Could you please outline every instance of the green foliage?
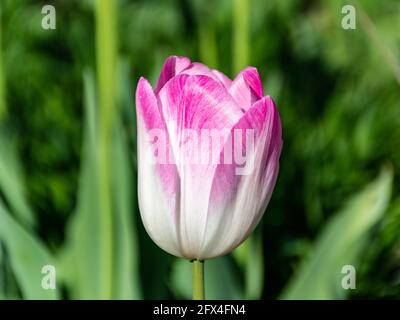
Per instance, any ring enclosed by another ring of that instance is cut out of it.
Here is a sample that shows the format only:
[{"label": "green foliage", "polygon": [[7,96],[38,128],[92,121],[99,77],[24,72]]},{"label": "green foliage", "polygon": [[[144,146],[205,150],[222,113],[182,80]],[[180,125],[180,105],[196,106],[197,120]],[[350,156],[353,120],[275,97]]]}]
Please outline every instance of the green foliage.
[{"label": "green foliage", "polygon": [[54,290],[44,290],[41,283],[44,276],[42,273],[42,268],[47,265],[54,265],[55,261],[44,245],[35,237],[21,227],[9,214],[1,201],[0,203],[0,238],[10,256],[10,264],[24,299],[56,299],[60,296],[57,288]]},{"label": "green foliage", "polygon": [[341,272],[343,266],[351,265],[358,269],[361,254],[370,240],[370,232],[383,216],[388,205],[390,197],[392,181],[392,172],[388,168],[381,173],[379,178],[365,189],[349,200],[346,206],[329,221],[318,239],[308,258],[299,269],[297,273],[283,293],[282,299],[344,299],[349,291],[341,288],[341,280],[344,275]]},{"label": "green foliage", "polygon": [[[97,299],[102,298],[101,293],[105,291],[103,278],[104,274],[101,253],[104,249],[102,239],[102,231],[99,221],[101,191],[99,190],[98,161],[98,128],[95,105],[95,88],[92,73],[88,72],[85,74],[86,120],[86,138],[83,154],[84,156],[79,193],[77,210],[68,228],[69,239],[61,257],[61,266],[67,286],[71,285],[72,298],[83,299]],[[117,121],[112,141],[111,151],[113,167],[112,174],[114,214],[112,224],[108,226],[113,229],[114,236],[111,243],[105,245],[112,247],[113,263],[114,272],[111,276],[113,280],[112,297],[116,299],[131,299],[139,297],[140,291],[136,274],[137,252],[132,220],[133,204],[131,196],[133,192],[133,177],[130,165],[126,138],[119,122]]]},{"label": "green foliage", "polygon": [[[242,298],[399,298],[400,236],[400,93],[398,79],[399,53],[400,3],[396,0],[381,2],[372,0],[354,1],[357,13],[357,30],[341,29],[341,7],[349,1],[316,1],[212,0],[206,6],[199,0],[56,1],[57,30],[41,29],[41,5],[38,1],[2,0],[0,7],[0,298],[71,298],[78,299],[191,298],[190,263],[169,257],[151,242],[140,222],[136,193],[136,144],[134,94],[137,78],[145,75],[154,85],[165,57],[172,54],[189,56],[192,60],[207,63],[231,76],[245,65],[256,65],[264,82],[265,90],[277,103],[283,124],[284,144],[279,178],[265,217],[253,236],[232,255],[205,262],[207,298],[237,299]],[[357,289],[350,292],[339,289],[343,264],[354,264],[357,269]],[[43,290],[41,267],[46,264],[55,264],[57,272],[57,290]],[[388,164],[393,173],[386,170],[375,180],[380,168]]]},{"label": "green foliage", "polygon": [[21,165],[16,153],[15,147],[10,142],[6,140],[6,136],[0,136],[0,186],[3,191],[5,197],[13,211],[24,224],[28,226],[34,226],[34,215],[26,199],[23,181],[21,177]]}]

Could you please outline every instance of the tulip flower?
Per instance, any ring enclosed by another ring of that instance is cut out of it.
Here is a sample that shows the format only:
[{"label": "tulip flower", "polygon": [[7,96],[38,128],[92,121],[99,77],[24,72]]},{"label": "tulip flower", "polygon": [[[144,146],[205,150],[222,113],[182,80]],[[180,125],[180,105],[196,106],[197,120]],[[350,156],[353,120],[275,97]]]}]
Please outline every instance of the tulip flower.
[{"label": "tulip flower", "polygon": [[[266,209],[277,179],[282,142],[280,117],[274,102],[269,96],[264,96],[262,84],[256,68],[249,67],[241,71],[233,81],[220,72],[199,63],[191,62],[188,58],[172,56],[166,59],[154,91],[146,79],[140,78],[136,91],[138,158],[138,194],[141,217],[146,230],[154,242],[162,249],[175,256],[197,261],[217,257],[230,252],[242,243],[256,227]],[[195,273],[203,272],[198,264],[194,268]]]}]

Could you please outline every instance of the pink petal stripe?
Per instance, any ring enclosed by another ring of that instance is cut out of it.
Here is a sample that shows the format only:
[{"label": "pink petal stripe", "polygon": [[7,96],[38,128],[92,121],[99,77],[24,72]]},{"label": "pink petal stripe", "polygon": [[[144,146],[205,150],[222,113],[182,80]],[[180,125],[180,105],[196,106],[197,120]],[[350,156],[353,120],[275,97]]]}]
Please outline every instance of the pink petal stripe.
[{"label": "pink petal stripe", "polygon": [[[181,74],[171,79],[161,90],[158,96],[164,118],[166,122],[180,178],[179,216],[176,218],[179,222],[182,250],[187,257],[193,252],[197,252],[204,236],[210,192],[217,161],[227,138],[232,128],[239,120],[243,113],[221,83],[207,76],[201,75],[191,75]],[[188,129],[192,130],[198,138],[204,134],[204,129],[213,130],[217,130],[220,134],[220,143],[204,143],[204,138],[200,138],[201,143],[195,147],[196,151],[192,147],[195,143],[191,135],[186,135]],[[199,156],[207,155],[206,161],[199,160]]]},{"label": "pink petal stripe", "polygon": [[243,110],[247,110],[257,101],[263,97],[263,90],[262,85],[257,69],[253,67],[248,67],[239,73],[232,83],[231,87],[229,89],[230,93],[238,104]]},{"label": "pink petal stripe", "polygon": [[136,93],[136,107],[138,116],[140,116],[143,121],[145,125],[147,130],[156,129],[165,129],[165,124],[162,118],[158,104],[157,99],[150,84],[147,79],[141,77],[138,83]]},{"label": "pink petal stripe", "polygon": [[[142,139],[146,140],[144,144],[150,148],[154,141],[150,141],[150,137],[148,134],[149,130],[158,129],[166,139],[165,140],[166,144],[163,149],[166,153],[167,161],[164,163],[159,163],[155,164],[164,192],[171,198],[178,192],[179,184],[179,179],[177,169],[174,161],[168,158],[173,157],[170,145],[170,139],[169,139],[166,126],[159,109],[158,102],[150,84],[145,78],[140,78],[137,88],[136,93],[137,124],[138,136]],[[139,152],[145,152],[148,150],[139,150]]]},{"label": "pink petal stripe", "polygon": [[[274,103],[270,97],[264,97],[248,110],[234,128],[252,128],[256,131],[255,148],[255,168],[251,175],[235,176],[235,166],[221,165],[217,168],[210,194],[208,216],[209,225],[206,227],[208,231],[207,238],[202,244],[201,255],[208,258],[221,255],[232,250],[242,242],[255,227],[261,218],[269,202],[275,184],[279,169],[279,158],[282,146],[281,127],[279,115]],[[215,227],[215,221],[218,221],[219,225]],[[219,242],[225,245],[218,246]]]},{"label": "pink petal stripe", "polygon": [[[243,176],[237,174],[235,169],[239,167],[235,162],[234,152],[233,148],[241,143],[235,141],[234,130],[242,129],[242,153],[246,155],[252,150],[247,150],[246,141],[246,130],[250,129],[254,129],[254,151],[257,152],[257,149],[262,149],[262,162],[253,164],[260,167],[254,168],[254,172],[263,172],[271,159],[273,153],[279,150],[279,155],[282,145],[281,128],[281,124],[278,112],[272,99],[268,96],[256,102],[243,116],[233,128],[230,136],[226,143],[232,143],[232,153],[231,157],[233,160],[233,164],[224,164],[224,152],[221,152],[221,164],[217,167],[214,179],[210,202],[217,206],[226,203],[229,199],[233,199],[237,190],[236,186],[238,185]],[[261,189],[263,188],[262,181],[254,181],[254,183],[259,183]]]},{"label": "pink petal stripe", "polygon": [[[172,78],[161,90],[158,97],[159,103],[162,107],[162,112],[167,125],[174,155],[177,160],[177,166],[181,179],[188,181],[187,175],[195,176],[194,184],[189,189],[193,191],[199,189],[205,192],[201,196],[198,192],[196,198],[204,197],[203,201],[207,202],[216,165],[219,159],[220,153],[231,130],[243,115],[240,109],[221,83],[211,78],[201,75],[190,76],[183,74]],[[192,137],[181,133],[188,131],[183,129],[191,129],[200,137],[204,133],[203,129],[209,129],[211,134],[211,130],[218,130],[221,134],[219,144],[210,143],[206,144],[202,142],[197,148],[197,152],[191,149]],[[198,156],[208,155],[204,165],[192,165],[186,166],[180,165],[183,153],[185,156],[184,161],[189,164],[193,163],[198,164],[203,161]],[[192,196],[181,194],[182,197],[190,198]]]},{"label": "pink petal stripe", "polygon": [[158,80],[156,87],[155,93],[158,93],[165,84],[169,80],[176,75],[180,73],[191,65],[191,60],[186,57],[171,56],[166,59]]},{"label": "pink petal stripe", "polygon": [[231,129],[233,126],[243,114],[238,106],[221,83],[207,76],[199,75],[189,76],[184,73],[173,78],[163,87],[158,96],[162,107],[162,112],[167,123],[171,120],[176,123],[179,130],[187,128],[194,129]]}]

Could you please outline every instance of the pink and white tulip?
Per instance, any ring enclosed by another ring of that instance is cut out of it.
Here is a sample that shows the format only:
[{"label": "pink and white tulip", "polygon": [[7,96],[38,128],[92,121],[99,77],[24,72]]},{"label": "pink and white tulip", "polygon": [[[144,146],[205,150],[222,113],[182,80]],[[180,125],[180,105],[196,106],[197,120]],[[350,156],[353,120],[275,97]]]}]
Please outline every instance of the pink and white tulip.
[{"label": "pink and white tulip", "polygon": [[[140,78],[136,92],[138,155],[138,183],[139,207],[145,228],[155,243],[170,254],[189,259],[208,259],[228,253],[242,243],[255,228],[265,211],[275,185],[279,169],[279,161],[282,145],[281,123],[275,103],[269,96],[264,96],[261,80],[256,69],[249,67],[240,72],[233,81],[217,70],[212,70],[200,63],[192,63],[188,58],[172,56],[166,60],[154,91],[146,79]],[[237,170],[247,165],[234,160],[239,146],[239,155],[247,154],[245,158],[252,165],[241,173]],[[218,143],[210,143],[211,132],[219,132]],[[252,132],[252,139],[248,139],[246,134],[236,135],[235,131]],[[153,155],[158,161],[149,161],[148,154]]]}]

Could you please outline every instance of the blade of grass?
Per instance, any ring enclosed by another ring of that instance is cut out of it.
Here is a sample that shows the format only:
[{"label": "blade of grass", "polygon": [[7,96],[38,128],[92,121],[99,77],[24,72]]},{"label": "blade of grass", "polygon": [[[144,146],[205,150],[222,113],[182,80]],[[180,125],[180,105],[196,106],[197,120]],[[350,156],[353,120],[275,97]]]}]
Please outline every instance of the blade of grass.
[{"label": "blade of grass", "polygon": [[44,245],[37,239],[15,221],[7,211],[3,203],[0,200],[0,239],[4,244],[7,252],[10,257],[11,266],[20,288],[24,299],[57,299],[59,296],[58,288],[52,289],[44,289],[41,284],[43,279],[42,268],[47,265],[55,266],[55,261]]},{"label": "blade of grass", "polygon": [[141,297],[141,292],[139,283],[138,266],[138,249],[136,243],[137,238],[133,230],[134,223],[133,220],[133,196],[135,193],[132,181],[133,181],[132,166],[129,160],[128,143],[125,135],[119,123],[116,127],[113,148],[113,191],[115,208],[114,223],[115,244],[114,253],[115,266],[114,275],[114,297],[117,299],[137,299]]},{"label": "blade of grass", "polygon": [[25,196],[24,185],[21,172],[21,166],[17,154],[15,146],[10,140],[0,133],[0,189],[4,195],[10,207],[20,222],[21,222],[26,226],[32,228],[35,224],[35,217]]},{"label": "blade of grass", "polygon": [[98,144],[96,116],[96,97],[95,82],[93,72],[87,71],[84,74],[84,85],[85,127],[81,169],[78,191],[78,202],[76,210],[67,227],[67,242],[60,255],[59,260],[61,268],[61,274],[69,289],[72,298],[77,299],[100,299],[104,297],[101,293],[103,289],[104,282],[101,280],[104,275],[102,260],[103,258],[101,254],[103,242],[101,240],[101,222],[99,218],[100,208],[100,194],[98,170],[98,153],[97,146]]},{"label": "blade of grass", "polygon": [[4,251],[3,245],[0,241],[0,300],[4,300],[6,296],[6,274],[5,270]]},{"label": "blade of grass", "polygon": [[113,237],[111,187],[111,165],[110,161],[111,147],[111,137],[112,127],[115,111],[115,91],[116,69],[116,54],[117,50],[116,37],[116,5],[115,1],[109,0],[97,0],[96,5],[96,50],[98,95],[99,99],[99,118],[100,122],[99,131],[99,157],[98,166],[100,189],[100,199],[101,203],[100,207],[101,249],[101,262],[102,266],[101,273],[101,293],[103,299],[110,299],[112,295],[113,255]]},{"label": "blade of grass", "polygon": [[[35,222],[34,215],[29,206],[24,195],[23,185],[21,175],[20,165],[17,156],[15,146],[10,141],[9,137],[5,137],[3,132],[0,132],[0,188],[7,200],[13,211],[26,226],[33,227]],[[0,4],[0,125],[1,127],[6,110],[6,103],[4,83],[2,40],[3,21],[2,20],[2,4]]]},{"label": "blade of grass", "polygon": [[262,235],[260,231],[253,234],[249,239],[249,244],[250,250],[249,255],[246,262],[245,269],[246,267],[245,278],[245,299],[260,299],[262,295],[264,280],[264,256],[262,239]]},{"label": "blade of grass", "polygon": [[[82,299],[102,299],[102,259],[101,227],[98,213],[100,209],[99,174],[97,170],[97,163],[98,143],[95,104],[95,84],[93,73],[85,71],[84,78],[85,106],[85,140],[83,152],[83,162],[80,181],[77,211],[68,227],[68,243],[60,257],[60,263],[65,281],[71,290],[73,298]],[[127,138],[118,117],[115,117],[115,123],[111,142],[112,178],[112,190],[113,208],[112,225],[114,229],[112,245],[113,254],[112,299],[136,299],[142,297],[138,278],[138,251],[133,228],[134,224],[132,220],[134,210],[133,205],[133,168],[129,162],[129,150]]]},{"label": "blade of grass", "polygon": [[376,47],[380,52],[386,63],[392,72],[394,77],[400,86],[400,63],[396,56],[392,51],[390,47],[383,41],[376,28],[374,24],[367,13],[363,8],[360,2],[356,1],[357,6],[357,10],[359,10],[360,14],[360,20],[364,30],[366,34],[371,40],[371,42],[376,44]]},{"label": "blade of grass", "polygon": [[[136,210],[137,197],[133,159],[130,161],[130,155],[129,140],[130,132],[123,127],[120,117],[116,117],[113,144],[113,192],[115,208],[115,227],[114,231],[116,243],[115,250],[115,279],[114,284],[116,293],[115,298],[120,299],[140,299],[142,296],[142,292],[139,279],[139,259],[138,236],[135,217],[139,216]],[[132,118],[132,111],[134,108],[131,92],[130,72],[131,68],[127,59],[119,59],[118,64],[118,90],[117,92],[118,104],[123,115],[125,114],[128,119]],[[132,122],[128,121],[127,127],[131,129]]]}]

